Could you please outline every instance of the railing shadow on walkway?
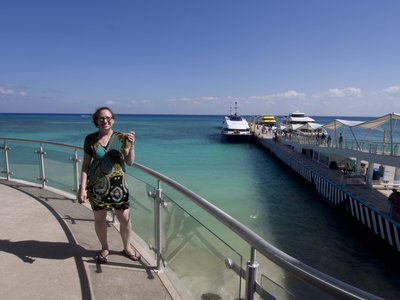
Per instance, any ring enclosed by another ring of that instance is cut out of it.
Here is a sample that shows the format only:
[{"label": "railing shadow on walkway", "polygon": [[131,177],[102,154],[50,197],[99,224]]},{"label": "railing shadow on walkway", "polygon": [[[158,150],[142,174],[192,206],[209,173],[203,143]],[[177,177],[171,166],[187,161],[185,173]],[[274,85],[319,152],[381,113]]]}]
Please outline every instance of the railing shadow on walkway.
[{"label": "railing shadow on walkway", "polygon": [[[107,299],[107,295],[102,289],[108,289],[113,290],[112,284],[100,288],[96,281],[96,277],[90,275],[91,271],[98,274],[108,271],[104,276],[111,276],[117,278],[122,269],[129,271],[138,271],[145,274],[148,280],[154,281],[155,277],[153,270],[145,261],[134,263],[123,257],[119,251],[111,250],[109,256],[113,258],[104,266],[96,263],[94,258],[99,250],[88,250],[97,248],[93,224],[93,216],[90,210],[83,206],[78,204],[76,200],[63,197],[47,190],[11,181],[0,180],[0,183],[28,196],[42,205],[49,211],[64,233],[66,241],[64,242],[46,240],[46,241],[29,239],[21,240],[0,239],[0,251],[14,255],[19,258],[21,262],[32,265],[36,262],[45,260],[54,264],[56,269],[58,263],[61,267],[65,261],[72,258],[76,268],[76,278],[79,278],[80,293],[82,299]],[[120,238],[114,226],[110,225],[109,236],[110,244],[115,245]],[[173,299],[159,281],[155,281],[164,289],[163,295],[168,295],[166,299]],[[30,221],[41,223],[40,216],[32,215]],[[131,291],[136,295],[140,295],[141,291]],[[54,224],[41,224],[41,226],[54,226]],[[36,274],[40,276],[51,276],[51,274]],[[129,299],[129,293],[121,298]],[[135,277],[136,272],[130,274]],[[160,290],[159,286],[153,290]]]}]

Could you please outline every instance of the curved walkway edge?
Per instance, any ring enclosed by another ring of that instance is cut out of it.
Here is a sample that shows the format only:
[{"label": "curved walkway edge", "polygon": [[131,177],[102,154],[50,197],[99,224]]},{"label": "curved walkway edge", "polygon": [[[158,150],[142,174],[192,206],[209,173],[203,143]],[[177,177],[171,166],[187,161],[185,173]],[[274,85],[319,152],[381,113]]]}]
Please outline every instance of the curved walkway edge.
[{"label": "curved walkway edge", "polygon": [[49,190],[13,181],[0,180],[0,199],[1,203],[0,234],[0,263],[3,271],[0,275],[0,288],[3,299],[108,299],[112,298],[125,299],[173,299],[155,271],[149,265],[145,260],[138,262],[133,262],[121,255],[121,242],[119,233],[114,226],[110,226],[108,232],[110,251],[109,262],[105,265],[97,265],[94,258],[98,251],[99,245],[93,226],[93,215],[91,210],[74,200]]}]

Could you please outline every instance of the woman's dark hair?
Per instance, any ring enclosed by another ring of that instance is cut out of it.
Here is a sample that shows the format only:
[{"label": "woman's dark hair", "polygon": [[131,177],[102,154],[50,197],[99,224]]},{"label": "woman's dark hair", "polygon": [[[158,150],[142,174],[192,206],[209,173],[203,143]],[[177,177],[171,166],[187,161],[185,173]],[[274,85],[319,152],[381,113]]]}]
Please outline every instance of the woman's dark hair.
[{"label": "woman's dark hair", "polygon": [[96,110],[93,114],[92,117],[92,121],[95,126],[98,127],[97,121],[98,119],[98,117],[100,113],[100,111],[104,110],[108,110],[111,114],[113,119],[115,120],[115,116],[112,110],[108,107],[104,107],[106,106],[102,107],[101,107],[97,109]]}]

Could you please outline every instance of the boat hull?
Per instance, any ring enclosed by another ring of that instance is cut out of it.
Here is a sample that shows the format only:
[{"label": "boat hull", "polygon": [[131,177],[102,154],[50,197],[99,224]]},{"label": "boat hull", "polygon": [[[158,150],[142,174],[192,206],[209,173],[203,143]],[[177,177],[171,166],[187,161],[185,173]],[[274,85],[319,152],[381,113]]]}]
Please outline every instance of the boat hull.
[{"label": "boat hull", "polygon": [[250,134],[245,133],[245,134],[222,131],[221,136],[222,134],[222,139],[227,142],[233,142],[231,143],[237,142],[235,143],[245,142],[249,142],[253,136]]}]

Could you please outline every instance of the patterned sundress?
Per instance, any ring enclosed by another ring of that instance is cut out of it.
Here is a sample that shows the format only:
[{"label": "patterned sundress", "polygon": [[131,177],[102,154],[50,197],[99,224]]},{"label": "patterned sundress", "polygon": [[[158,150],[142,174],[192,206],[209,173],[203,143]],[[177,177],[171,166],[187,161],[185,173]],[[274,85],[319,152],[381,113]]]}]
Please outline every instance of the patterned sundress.
[{"label": "patterned sundress", "polygon": [[114,131],[106,147],[102,146],[99,141],[97,132],[90,134],[85,138],[84,147],[85,153],[89,154],[92,158],[88,173],[87,192],[88,198],[92,208],[95,211],[111,208],[118,210],[129,208],[129,192],[125,176],[125,163],[122,151],[125,139],[125,135],[120,132]]}]

